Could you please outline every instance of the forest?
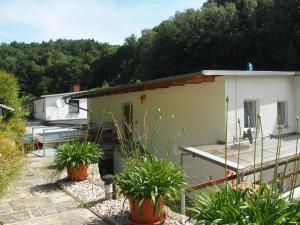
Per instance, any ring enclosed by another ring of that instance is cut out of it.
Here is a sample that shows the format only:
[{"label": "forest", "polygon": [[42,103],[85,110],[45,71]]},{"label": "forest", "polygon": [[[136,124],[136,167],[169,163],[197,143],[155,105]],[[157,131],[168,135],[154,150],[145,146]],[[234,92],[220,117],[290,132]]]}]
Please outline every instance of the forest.
[{"label": "forest", "polygon": [[128,83],[133,83],[141,81],[208,69],[245,69],[248,62],[252,63],[255,70],[300,70],[300,0],[209,0],[199,9],[187,9],[177,13],[151,29],[142,30],[140,37],[133,35],[127,37],[122,45],[112,45],[108,43],[100,43],[92,39],[86,40],[51,40],[39,43],[24,43],[16,42],[0,44],[0,69],[10,72],[16,76],[21,86],[21,94],[37,96],[45,94],[68,92],[72,83],[77,82],[81,84],[82,89],[113,86]]}]

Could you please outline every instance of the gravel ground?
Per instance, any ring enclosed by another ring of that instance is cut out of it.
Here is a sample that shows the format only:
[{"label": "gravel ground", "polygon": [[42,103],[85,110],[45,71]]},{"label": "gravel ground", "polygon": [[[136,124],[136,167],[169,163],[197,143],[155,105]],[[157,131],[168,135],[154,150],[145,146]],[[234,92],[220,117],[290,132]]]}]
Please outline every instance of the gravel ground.
[{"label": "gravel ground", "polygon": [[[94,180],[94,182],[90,179],[84,181],[78,182],[73,182],[65,180],[59,180],[58,185],[66,191],[70,193],[82,202],[84,203],[84,206],[90,208],[102,217],[111,223],[115,225],[120,225],[129,224],[129,209],[128,202],[123,199],[117,200],[104,200],[104,190],[102,187],[102,182],[98,180]],[[167,218],[164,225],[191,225],[195,223],[187,222],[187,217],[173,212],[166,206]]]}]

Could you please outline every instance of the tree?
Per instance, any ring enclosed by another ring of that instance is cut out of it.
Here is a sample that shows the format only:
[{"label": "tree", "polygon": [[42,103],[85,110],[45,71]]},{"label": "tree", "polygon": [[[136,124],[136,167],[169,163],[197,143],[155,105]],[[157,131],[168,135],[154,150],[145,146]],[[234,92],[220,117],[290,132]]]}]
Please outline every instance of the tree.
[{"label": "tree", "polygon": [[[20,105],[19,98],[18,100],[19,89],[17,79],[13,75],[8,73],[4,71],[0,71],[0,81],[1,79],[0,86],[0,103],[8,106],[12,108],[16,111],[17,114],[20,113],[19,109]],[[9,115],[11,115],[11,113],[7,112],[5,112]]]}]

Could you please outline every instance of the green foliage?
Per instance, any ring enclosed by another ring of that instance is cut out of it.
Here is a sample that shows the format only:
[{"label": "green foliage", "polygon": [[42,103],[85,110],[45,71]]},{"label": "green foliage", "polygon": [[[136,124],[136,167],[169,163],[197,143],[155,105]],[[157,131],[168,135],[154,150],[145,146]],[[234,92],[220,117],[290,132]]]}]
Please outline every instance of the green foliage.
[{"label": "green foliage", "polygon": [[22,85],[22,91],[38,96],[42,94],[65,92],[69,91],[72,82],[80,82],[83,88],[92,88],[101,86],[105,81],[111,86],[122,83],[133,83],[137,80],[146,80],[184,73],[199,71],[205,69],[245,69],[248,61],[252,61],[255,70],[300,70],[300,27],[299,0],[210,0],[200,9],[189,9],[179,12],[151,29],[143,30],[140,38],[132,35],[125,39],[123,45],[119,46],[110,45],[106,43],[99,43],[93,40],[61,40],[28,44],[14,42],[0,45],[0,68],[15,74]]},{"label": "green foliage", "polygon": [[9,137],[14,134],[13,133],[0,131],[0,195],[1,195],[10,182],[13,176],[17,170],[22,164],[22,156],[21,152],[18,147],[19,147],[13,139]]},{"label": "green foliage", "polygon": [[[18,96],[19,92],[19,88],[18,83],[16,77],[11,74],[8,73],[0,70],[0,103],[8,106],[12,108],[17,112],[14,113],[18,113],[19,111],[19,105],[20,107]],[[6,115],[12,115],[12,113],[10,112],[6,112],[5,111]]]},{"label": "green foliage", "polygon": [[77,168],[82,164],[86,165],[87,166],[94,163],[97,163],[99,159],[103,156],[103,152],[98,144],[86,141],[81,142],[79,141],[75,141],[71,143],[65,143],[58,146],[56,155],[55,156],[54,164],[55,168],[59,171],[61,171],[65,168],[70,166],[72,168]]},{"label": "green foliage", "polygon": [[142,200],[147,199],[151,199],[152,203],[155,204],[157,203],[157,198],[162,197],[165,199],[173,199],[179,196],[181,188],[183,188],[185,184],[185,178],[181,169],[168,160],[164,159],[159,159],[153,155],[149,155],[143,157],[137,161],[133,164],[127,165],[123,171],[117,176],[116,180],[116,184],[121,190],[123,194],[133,199],[137,199]]},{"label": "green foliage", "polygon": [[[196,220],[198,224],[235,224],[239,225],[254,224],[264,225],[275,224],[298,224],[300,217],[299,213],[300,201],[288,202],[277,193],[270,190],[266,184],[263,184],[259,190],[249,189],[239,189],[233,190],[228,183],[225,187],[217,186],[215,189],[208,192],[204,192],[197,197],[194,203],[194,206],[191,210],[192,218]],[[228,198],[225,198],[227,194]]]}]

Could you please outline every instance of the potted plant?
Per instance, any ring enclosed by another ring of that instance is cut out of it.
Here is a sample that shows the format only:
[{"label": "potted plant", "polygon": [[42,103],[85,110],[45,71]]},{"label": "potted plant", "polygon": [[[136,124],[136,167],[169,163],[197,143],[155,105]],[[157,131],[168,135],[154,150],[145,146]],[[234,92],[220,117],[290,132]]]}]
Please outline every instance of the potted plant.
[{"label": "potted plant", "polygon": [[154,155],[148,155],[143,156],[139,159],[130,161],[125,167],[123,171],[117,175],[115,182],[120,189],[122,193],[126,196],[129,201],[130,211],[130,219],[133,224],[162,224],[166,217],[164,209],[164,200],[169,199],[173,199],[179,196],[181,190],[185,185],[185,178],[181,168],[177,166],[168,160],[164,159],[159,159]]},{"label": "potted plant", "polygon": [[71,143],[65,143],[58,146],[54,161],[55,167],[58,171],[62,171],[63,169],[67,168],[68,179],[75,181],[85,180],[88,176],[87,169],[89,165],[94,163],[98,163],[99,158],[103,157],[103,152],[98,144],[86,141],[75,141]]}]

